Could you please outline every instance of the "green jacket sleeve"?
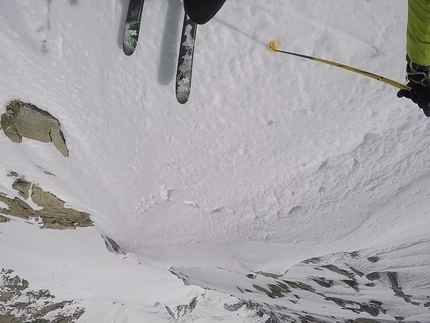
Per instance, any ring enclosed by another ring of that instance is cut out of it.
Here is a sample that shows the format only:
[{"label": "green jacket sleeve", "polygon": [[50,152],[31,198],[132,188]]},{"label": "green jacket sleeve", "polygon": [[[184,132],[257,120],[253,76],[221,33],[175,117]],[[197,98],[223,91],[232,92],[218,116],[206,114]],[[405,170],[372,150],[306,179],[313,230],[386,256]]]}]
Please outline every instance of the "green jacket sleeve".
[{"label": "green jacket sleeve", "polygon": [[407,53],[412,62],[422,66],[430,66],[430,0],[408,0],[408,13],[407,36]]}]

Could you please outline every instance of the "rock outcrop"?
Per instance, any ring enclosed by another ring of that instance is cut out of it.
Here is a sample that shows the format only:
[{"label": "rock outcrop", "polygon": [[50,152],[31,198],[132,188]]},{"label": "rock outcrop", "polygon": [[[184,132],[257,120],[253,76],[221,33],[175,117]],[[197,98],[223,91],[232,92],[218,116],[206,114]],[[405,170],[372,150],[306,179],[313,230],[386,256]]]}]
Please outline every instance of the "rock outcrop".
[{"label": "rock outcrop", "polygon": [[[85,310],[79,306],[79,301],[73,300],[56,300],[56,297],[50,293],[50,291],[45,289],[37,290],[30,289],[28,281],[14,274],[13,270],[4,268],[0,268],[0,322],[9,323],[21,323],[32,322],[47,323],[51,322],[62,323],[74,323],[84,314]],[[46,316],[50,316],[50,319],[45,319]]]},{"label": "rock outcrop", "polygon": [[61,130],[59,121],[49,113],[40,109],[29,103],[25,103],[19,100],[15,100],[10,102],[6,108],[6,113],[2,114],[1,119],[1,126],[6,136],[14,142],[21,143],[23,137],[47,143],[52,142],[55,146],[62,154],[63,156],[68,157],[69,153],[64,136]]},{"label": "rock outcrop", "polygon": [[[0,207],[0,223],[8,220],[1,214],[6,215],[20,217],[26,219],[32,219],[38,223],[44,228],[55,229],[74,229],[77,227],[83,227],[92,226],[93,224],[88,213],[78,211],[71,208],[65,208],[65,202],[57,197],[53,194],[45,191],[37,185],[23,179],[17,179],[12,187],[17,190],[22,199],[16,197],[12,199],[6,196],[0,194],[0,201],[7,205],[7,208]],[[41,207],[41,209],[35,209],[25,201],[31,198],[31,201]]]}]

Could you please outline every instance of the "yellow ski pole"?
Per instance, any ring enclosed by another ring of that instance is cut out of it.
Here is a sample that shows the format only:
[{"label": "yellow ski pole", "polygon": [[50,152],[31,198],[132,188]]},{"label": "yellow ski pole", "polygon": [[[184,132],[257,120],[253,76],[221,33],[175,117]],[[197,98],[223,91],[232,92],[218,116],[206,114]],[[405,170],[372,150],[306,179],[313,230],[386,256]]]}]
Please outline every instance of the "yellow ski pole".
[{"label": "yellow ski pole", "polygon": [[319,58],[301,54],[280,50],[277,42],[272,40],[269,44],[269,49],[273,52],[277,52],[285,54],[299,57],[319,62],[337,67],[353,72],[372,78],[385,83],[393,86],[397,88],[409,91],[412,89],[408,86],[395,81],[376,74],[372,73],[362,70],[346,65],[331,61]]}]

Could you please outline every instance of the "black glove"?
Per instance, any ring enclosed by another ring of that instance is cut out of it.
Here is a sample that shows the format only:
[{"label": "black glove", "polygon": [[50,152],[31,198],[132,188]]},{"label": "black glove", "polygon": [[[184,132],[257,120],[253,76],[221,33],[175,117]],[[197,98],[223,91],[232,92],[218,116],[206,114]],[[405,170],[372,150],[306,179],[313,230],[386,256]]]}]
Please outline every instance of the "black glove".
[{"label": "black glove", "polygon": [[410,99],[419,106],[427,117],[430,117],[430,80],[429,76],[430,72],[430,67],[424,67],[411,62],[408,56],[407,59],[408,63],[406,67],[407,78],[410,82],[406,85],[412,88],[410,91],[401,89],[397,94],[398,98],[404,97]]},{"label": "black glove", "polygon": [[419,106],[427,117],[430,117],[430,86],[424,86],[420,84],[410,82],[406,85],[412,88],[410,91],[401,89],[397,94],[398,98],[404,97],[410,99]]}]

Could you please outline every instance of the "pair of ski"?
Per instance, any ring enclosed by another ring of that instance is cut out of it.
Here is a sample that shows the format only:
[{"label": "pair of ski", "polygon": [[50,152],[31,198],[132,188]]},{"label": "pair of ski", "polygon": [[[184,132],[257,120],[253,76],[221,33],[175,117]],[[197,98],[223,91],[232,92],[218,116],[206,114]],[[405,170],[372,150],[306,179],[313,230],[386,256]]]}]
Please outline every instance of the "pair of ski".
[{"label": "pair of ski", "polygon": [[[179,103],[184,104],[188,101],[191,89],[191,83],[193,59],[196,35],[197,28],[197,24],[190,20],[189,18],[185,13],[183,24],[180,44],[178,62],[176,74],[176,97]],[[128,56],[132,55],[137,47],[144,0],[130,0],[125,24],[123,42],[123,51]]]}]

